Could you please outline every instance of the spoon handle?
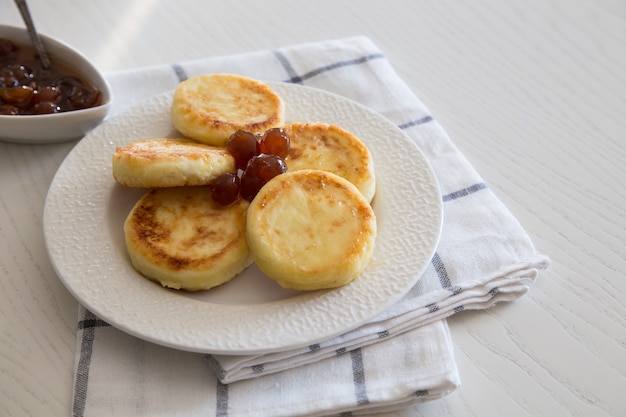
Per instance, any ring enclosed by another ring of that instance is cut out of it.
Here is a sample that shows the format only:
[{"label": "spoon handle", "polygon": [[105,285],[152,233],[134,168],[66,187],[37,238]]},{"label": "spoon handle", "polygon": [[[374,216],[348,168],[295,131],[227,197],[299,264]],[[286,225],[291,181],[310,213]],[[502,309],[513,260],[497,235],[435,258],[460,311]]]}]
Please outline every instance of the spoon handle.
[{"label": "spoon handle", "polygon": [[14,0],[26,25],[29,35],[34,46],[41,59],[43,68],[46,69],[51,69],[51,63],[48,55],[36,31],[27,5],[25,0]]}]

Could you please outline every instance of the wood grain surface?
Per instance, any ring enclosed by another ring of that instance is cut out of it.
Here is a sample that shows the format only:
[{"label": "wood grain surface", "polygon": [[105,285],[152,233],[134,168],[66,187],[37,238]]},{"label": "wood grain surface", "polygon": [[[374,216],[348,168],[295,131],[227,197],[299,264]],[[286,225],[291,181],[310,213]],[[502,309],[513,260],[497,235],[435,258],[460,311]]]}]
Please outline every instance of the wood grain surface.
[{"label": "wood grain surface", "polygon": [[[388,415],[397,417],[430,416],[626,416],[626,186],[626,4],[619,0],[531,0],[523,2],[430,0],[292,1],[283,0],[212,2],[152,0],[69,1],[28,0],[38,30],[73,45],[106,72],[357,35],[368,35],[383,51],[404,80],[422,100],[488,184],[527,229],[539,251],[551,257],[552,265],[521,300],[480,312],[465,312],[449,320],[463,386],[446,398]],[[50,180],[72,145],[30,146],[0,143],[0,416],[70,416],[77,304],[56,276],[47,256],[42,233],[43,203]],[[0,2],[0,24],[22,25],[14,2]]]}]

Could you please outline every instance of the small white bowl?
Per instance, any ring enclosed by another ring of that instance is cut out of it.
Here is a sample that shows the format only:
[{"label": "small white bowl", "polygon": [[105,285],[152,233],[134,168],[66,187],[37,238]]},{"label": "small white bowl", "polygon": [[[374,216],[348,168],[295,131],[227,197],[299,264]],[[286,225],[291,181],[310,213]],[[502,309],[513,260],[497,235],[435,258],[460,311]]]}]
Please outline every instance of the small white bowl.
[{"label": "small white bowl", "polygon": [[[44,35],[39,35],[49,54],[55,59],[60,60],[74,69],[88,82],[100,90],[102,97],[102,104],[96,107],[50,114],[34,115],[0,115],[0,141],[20,143],[37,144],[63,142],[80,138],[101,122],[106,116],[111,106],[112,94],[108,82],[89,60],[76,50],[60,41]],[[4,25],[0,25],[0,38],[5,38],[21,46],[31,45],[27,30],[23,28]]]}]

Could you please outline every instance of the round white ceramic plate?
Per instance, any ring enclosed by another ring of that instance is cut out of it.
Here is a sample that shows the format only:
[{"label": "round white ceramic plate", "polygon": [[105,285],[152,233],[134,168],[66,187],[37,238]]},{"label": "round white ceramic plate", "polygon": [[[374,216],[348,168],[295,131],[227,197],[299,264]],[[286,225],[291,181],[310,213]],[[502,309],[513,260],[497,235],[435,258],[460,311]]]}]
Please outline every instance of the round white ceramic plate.
[{"label": "round white ceramic plate", "polygon": [[140,276],[131,265],[124,244],[123,223],[131,208],[146,190],[125,188],[115,183],[111,171],[111,156],[115,148],[137,138],[174,137],[179,135],[171,125],[169,111],[172,93],[162,94],[127,112],[106,121],[81,140],[62,163],[51,184],[45,204],[44,229],[47,248],[53,265],[60,278],[78,301],[102,319],[125,332],[158,344],[189,351],[225,354],[259,354],[310,345],[349,331],[377,315],[403,296],[419,279],[433,255],[440,236],[443,215],[440,191],[433,172],[418,147],[391,122],[360,104],[320,90],[290,84],[269,83],[285,101],[287,122],[301,121],[335,123],[357,135],[371,150],[376,170],[377,190],[373,205],[377,217],[378,233],[372,259],[364,273],[351,283],[341,288],[311,292],[299,292],[284,290],[252,266],[223,286],[202,292],[194,293],[166,289]]}]

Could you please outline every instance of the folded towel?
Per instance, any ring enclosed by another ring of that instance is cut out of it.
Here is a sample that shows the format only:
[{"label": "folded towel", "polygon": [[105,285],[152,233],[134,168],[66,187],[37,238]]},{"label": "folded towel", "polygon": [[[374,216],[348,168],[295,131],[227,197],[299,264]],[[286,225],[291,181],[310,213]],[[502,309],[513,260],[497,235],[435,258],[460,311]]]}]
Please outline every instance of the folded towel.
[{"label": "folded towel", "polygon": [[108,74],[115,98],[113,115],[156,94],[172,90],[182,80],[196,74],[218,72],[238,73],[260,79],[292,82],[328,90],[359,102],[388,118],[418,144],[431,164],[439,182],[444,200],[444,222],[440,244],[424,275],[404,298],[370,322],[344,335],[303,348],[262,355],[228,356],[183,352],[152,344],[119,331],[80,306],[73,410],[74,416],[153,415],[280,416],[353,415],[386,411],[441,397],[453,391],[460,383],[447,324],[445,318],[463,310],[488,308],[498,302],[514,300],[528,291],[529,285],[549,263],[547,258],[537,253],[525,231],[456,148],[425,107],[397,75],[381,51],[368,38],[358,37],[295,46],[232,56],[220,57]]}]

